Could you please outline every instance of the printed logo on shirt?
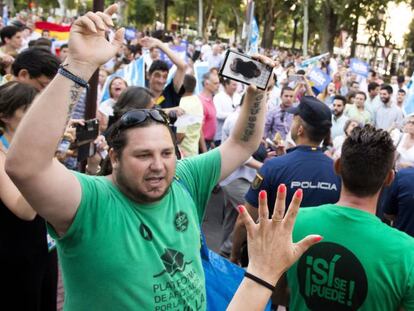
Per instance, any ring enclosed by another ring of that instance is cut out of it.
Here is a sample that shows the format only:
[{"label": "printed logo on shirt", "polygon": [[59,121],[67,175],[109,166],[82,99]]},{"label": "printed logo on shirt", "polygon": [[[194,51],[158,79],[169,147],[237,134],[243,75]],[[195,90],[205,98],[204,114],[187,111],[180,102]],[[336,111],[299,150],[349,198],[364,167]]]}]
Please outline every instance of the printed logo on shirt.
[{"label": "printed logo on shirt", "polygon": [[357,310],[364,302],[367,296],[368,286],[367,277],[364,269],[361,263],[355,255],[348,249],[338,244],[329,242],[323,242],[313,246],[300,258],[297,268],[297,276],[299,284],[300,293],[310,310],[331,310],[340,311]]},{"label": "printed logo on shirt", "polygon": [[180,211],[175,215],[174,224],[177,231],[182,232],[186,231],[188,227],[189,222],[187,214],[184,212]]},{"label": "printed logo on shirt", "polygon": [[165,269],[159,273],[153,276],[156,278],[164,274],[165,273],[169,273],[171,277],[175,275],[178,272],[184,272],[187,266],[188,265],[192,263],[192,261],[185,262],[184,258],[184,254],[180,252],[173,249],[165,249],[165,253],[160,257],[164,265]]},{"label": "printed logo on shirt", "polygon": [[322,182],[304,181],[292,181],[291,184],[290,188],[293,189],[293,188],[312,189],[331,190],[337,191],[337,187],[336,184],[327,182]]},{"label": "printed logo on shirt", "polygon": [[145,224],[141,224],[139,230],[139,231],[141,235],[145,240],[150,241],[153,239],[153,235],[150,229]]},{"label": "printed logo on shirt", "polygon": [[162,261],[164,268],[161,272],[153,276],[152,282],[153,298],[153,308],[147,308],[155,311],[178,310],[186,311],[195,310],[206,310],[206,298],[204,294],[204,290],[205,283],[202,277],[202,273],[198,272],[194,269],[193,261],[185,261],[183,253],[173,249],[165,249],[165,253],[160,257]]},{"label": "printed logo on shirt", "polygon": [[261,185],[263,181],[264,178],[258,173],[257,173],[253,181],[251,186],[254,190],[258,189]]}]

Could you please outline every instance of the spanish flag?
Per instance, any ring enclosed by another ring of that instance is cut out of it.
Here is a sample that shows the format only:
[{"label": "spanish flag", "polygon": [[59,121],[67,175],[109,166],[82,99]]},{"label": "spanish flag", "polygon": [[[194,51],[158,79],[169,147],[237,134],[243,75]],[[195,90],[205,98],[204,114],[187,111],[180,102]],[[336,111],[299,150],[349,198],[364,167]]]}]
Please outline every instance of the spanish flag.
[{"label": "spanish flag", "polygon": [[65,26],[53,23],[47,22],[36,22],[35,25],[36,28],[35,31],[41,34],[42,30],[49,30],[50,34],[50,37],[55,39],[59,41],[67,41],[69,38],[70,26]]}]

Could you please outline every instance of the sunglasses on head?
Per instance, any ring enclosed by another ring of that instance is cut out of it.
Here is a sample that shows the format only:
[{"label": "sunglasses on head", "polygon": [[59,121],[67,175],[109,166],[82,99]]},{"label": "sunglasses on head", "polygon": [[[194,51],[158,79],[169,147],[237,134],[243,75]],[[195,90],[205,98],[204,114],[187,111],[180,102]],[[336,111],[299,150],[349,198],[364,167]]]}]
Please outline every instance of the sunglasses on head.
[{"label": "sunglasses on head", "polygon": [[144,122],[149,118],[150,118],[157,122],[168,125],[169,123],[169,119],[167,115],[161,110],[153,109],[136,109],[127,112],[121,117],[120,122],[121,123],[119,129],[122,130],[138,125]]}]

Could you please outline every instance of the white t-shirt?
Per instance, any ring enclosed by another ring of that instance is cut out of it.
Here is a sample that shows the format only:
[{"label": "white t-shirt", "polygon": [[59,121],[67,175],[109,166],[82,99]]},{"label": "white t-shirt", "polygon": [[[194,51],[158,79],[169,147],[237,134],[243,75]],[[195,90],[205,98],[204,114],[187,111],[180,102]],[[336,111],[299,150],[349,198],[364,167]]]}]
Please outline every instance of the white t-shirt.
[{"label": "white t-shirt", "polygon": [[228,116],[235,111],[238,106],[240,105],[241,97],[236,91],[231,98],[225,91],[217,93],[214,97],[213,100],[216,110],[217,126],[215,135],[214,140],[221,140],[222,135],[222,128],[225,121]]},{"label": "white t-shirt", "polygon": [[111,116],[113,116],[114,110],[115,100],[111,98],[109,98],[101,103],[98,110],[103,114],[108,117]]}]

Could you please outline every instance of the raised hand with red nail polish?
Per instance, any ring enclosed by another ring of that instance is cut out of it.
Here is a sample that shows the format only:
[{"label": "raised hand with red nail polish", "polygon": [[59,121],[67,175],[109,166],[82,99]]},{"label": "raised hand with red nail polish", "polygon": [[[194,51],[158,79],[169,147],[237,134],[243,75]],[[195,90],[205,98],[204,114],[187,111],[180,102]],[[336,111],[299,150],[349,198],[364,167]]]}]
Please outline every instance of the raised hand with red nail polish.
[{"label": "raised hand with red nail polish", "polygon": [[[282,183],[278,188],[273,214],[269,219],[269,211],[267,203],[267,193],[263,189],[259,194],[259,220],[256,224],[243,206],[238,207],[240,217],[246,227],[247,232],[249,259],[246,276],[227,310],[261,310],[266,304],[271,295],[278,280],[287,269],[311,246],[322,240],[322,237],[318,235],[309,235],[297,243],[292,243],[292,233],[295,221],[303,195],[302,189],[298,189],[295,193],[287,211],[285,215],[286,186]],[[256,299],[248,299],[253,296]]]}]

